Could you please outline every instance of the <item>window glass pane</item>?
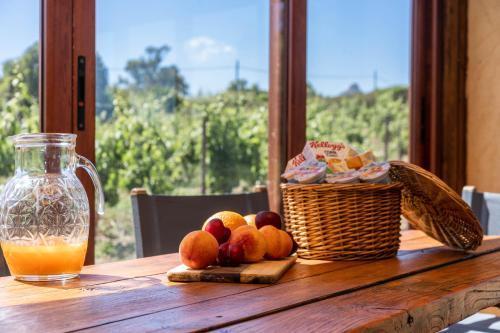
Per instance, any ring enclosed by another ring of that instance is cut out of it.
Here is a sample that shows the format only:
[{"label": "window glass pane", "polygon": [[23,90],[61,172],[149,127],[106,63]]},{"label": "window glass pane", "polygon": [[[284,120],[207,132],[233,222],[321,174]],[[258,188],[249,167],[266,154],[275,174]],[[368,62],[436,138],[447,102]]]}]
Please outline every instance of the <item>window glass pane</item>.
[{"label": "window glass pane", "polygon": [[26,0],[12,1],[0,0],[0,129],[0,186],[5,183],[6,178],[13,176],[14,166],[14,150],[11,142],[5,139],[9,136],[23,132],[39,132],[38,81],[38,51],[40,0]]},{"label": "window glass pane", "polygon": [[307,135],[309,139],[339,140],[348,142],[361,150],[372,149],[380,160],[396,159],[407,160],[409,133],[408,103],[410,30],[410,0],[316,0],[308,2],[308,35],[307,74],[308,86],[307,109]]},{"label": "window glass pane", "polygon": [[267,150],[268,10],[268,0],[167,1],[163,0],[119,1],[97,0],[96,5],[96,163],[105,187],[108,212],[98,224],[96,253],[98,262],[135,256],[129,191],[135,187],[146,187],[150,193],[175,195],[229,193],[251,191],[256,184],[265,182],[267,175]]}]

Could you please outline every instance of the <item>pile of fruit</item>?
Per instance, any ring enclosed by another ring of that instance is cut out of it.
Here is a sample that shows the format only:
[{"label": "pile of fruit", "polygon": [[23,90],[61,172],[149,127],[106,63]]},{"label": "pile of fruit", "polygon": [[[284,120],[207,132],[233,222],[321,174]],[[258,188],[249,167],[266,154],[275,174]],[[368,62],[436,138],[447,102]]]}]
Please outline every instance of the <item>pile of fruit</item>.
[{"label": "pile of fruit", "polygon": [[293,254],[297,249],[297,245],[289,233],[281,230],[282,225],[281,216],[275,212],[265,211],[245,216],[229,211],[222,211],[211,216],[204,224],[201,230],[191,232],[184,237],[180,244],[179,251],[180,257],[183,264],[193,269],[202,269],[211,265],[230,266],[237,266],[242,263],[253,263],[265,259],[281,259]]}]

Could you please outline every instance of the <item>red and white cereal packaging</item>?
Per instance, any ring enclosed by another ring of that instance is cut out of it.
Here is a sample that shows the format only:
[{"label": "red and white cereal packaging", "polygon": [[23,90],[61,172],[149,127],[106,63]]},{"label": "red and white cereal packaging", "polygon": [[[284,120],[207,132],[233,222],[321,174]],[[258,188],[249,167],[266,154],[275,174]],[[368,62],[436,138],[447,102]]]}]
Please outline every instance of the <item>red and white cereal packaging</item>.
[{"label": "red and white cereal packaging", "polygon": [[387,184],[390,183],[390,179],[389,175],[390,165],[388,162],[383,162],[381,163],[372,163],[362,168],[359,172],[360,176],[359,177],[362,182]]},{"label": "red and white cereal packaging", "polygon": [[342,142],[316,141],[307,141],[302,153],[304,155],[305,159],[310,160],[314,159],[318,161],[325,161],[325,155],[333,154],[339,157],[344,158],[356,155],[357,153],[353,148],[346,144]]},{"label": "red and white cereal packaging", "polygon": [[290,182],[297,182],[302,184],[319,183],[323,181],[326,173],[326,163],[318,161],[312,160],[308,160],[301,164],[286,171],[281,176],[286,179]]},{"label": "red and white cereal packaging", "polygon": [[281,176],[287,182],[304,184],[321,183],[325,182],[328,183],[345,184],[362,182],[373,183],[390,183],[389,174],[390,164],[386,162],[377,163],[373,152],[369,150],[365,152],[359,153],[349,145],[343,142],[317,141],[313,140],[306,142],[302,152],[288,161],[285,171]]}]

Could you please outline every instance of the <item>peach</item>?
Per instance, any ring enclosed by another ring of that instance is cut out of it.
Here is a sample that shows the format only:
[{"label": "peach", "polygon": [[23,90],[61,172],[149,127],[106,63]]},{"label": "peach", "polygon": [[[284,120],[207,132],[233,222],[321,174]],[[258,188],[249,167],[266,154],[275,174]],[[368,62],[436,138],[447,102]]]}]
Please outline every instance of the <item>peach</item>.
[{"label": "peach", "polygon": [[233,231],[229,240],[229,244],[239,244],[243,247],[244,257],[244,262],[256,262],[262,259],[266,251],[266,241],[263,235],[254,227],[249,225],[245,225],[237,228]]},{"label": "peach", "polygon": [[278,229],[271,225],[267,225],[259,229],[266,241],[267,249],[266,254],[266,258],[273,259],[278,259],[286,257],[289,255],[292,249],[293,245],[292,239],[290,237],[286,232]]},{"label": "peach", "polygon": [[187,234],[180,243],[179,250],[180,257],[183,264],[193,269],[203,269],[215,263],[218,255],[219,246],[215,237],[207,231],[194,231]]}]

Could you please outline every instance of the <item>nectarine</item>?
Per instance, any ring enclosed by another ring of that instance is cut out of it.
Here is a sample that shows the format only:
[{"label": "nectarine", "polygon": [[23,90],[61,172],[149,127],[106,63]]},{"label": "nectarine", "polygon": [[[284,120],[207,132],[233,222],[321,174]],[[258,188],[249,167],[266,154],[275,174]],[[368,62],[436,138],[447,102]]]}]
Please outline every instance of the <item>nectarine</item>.
[{"label": "nectarine", "polygon": [[260,211],[255,217],[255,224],[257,228],[258,229],[259,229],[266,225],[271,225],[277,228],[277,229],[281,229],[281,223],[282,225],[281,217],[280,215],[274,212],[270,211]]},{"label": "nectarine", "polygon": [[263,235],[266,241],[267,249],[265,256],[270,259],[278,259],[286,257],[290,254],[293,244],[292,240],[288,234],[284,231],[278,229],[271,225],[267,225],[259,229],[259,230]]},{"label": "nectarine", "polygon": [[244,257],[244,262],[256,262],[262,259],[266,251],[266,242],[264,236],[254,227],[249,225],[245,225],[237,228],[233,230],[229,241],[230,244],[239,244],[243,247]]},{"label": "nectarine", "polygon": [[226,242],[219,246],[219,249],[217,261],[220,266],[237,266],[244,262],[244,253],[243,248],[240,243],[232,244]]},{"label": "nectarine", "polygon": [[221,220],[217,218],[214,218],[209,221],[204,225],[203,230],[204,230],[212,234],[217,240],[220,245],[224,243],[229,239],[231,232],[230,228],[226,228]]}]

